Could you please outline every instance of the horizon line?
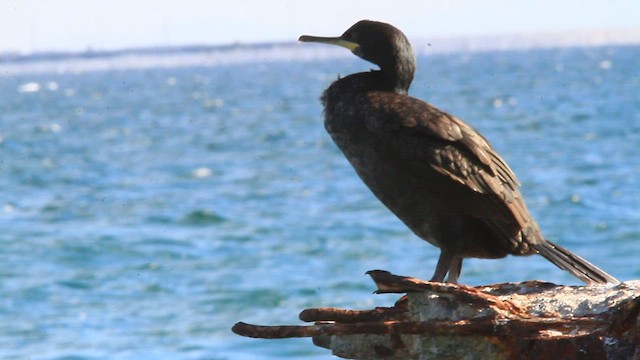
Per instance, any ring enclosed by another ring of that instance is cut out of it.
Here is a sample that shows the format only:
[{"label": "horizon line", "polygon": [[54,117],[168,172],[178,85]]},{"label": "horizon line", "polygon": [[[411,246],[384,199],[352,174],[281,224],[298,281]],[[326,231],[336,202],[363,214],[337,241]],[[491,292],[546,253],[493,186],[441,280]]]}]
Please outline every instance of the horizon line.
[{"label": "horizon line", "polygon": [[[593,43],[602,44],[640,43],[640,27],[623,27],[615,28],[577,29],[562,31],[519,32],[496,34],[462,35],[445,36],[439,35],[431,37],[424,36],[409,38],[414,45],[426,42],[433,43],[437,41],[452,47],[448,43],[457,44],[474,42],[479,40],[496,39],[506,40],[523,39],[527,42],[534,41],[539,46],[541,41],[547,41],[550,48],[559,45],[576,43],[577,45]],[[8,50],[0,50],[0,62],[9,59],[35,57],[51,55],[82,56],[109,56],[126,55],[132,53],[151,54],[164,52],[227,50],[233,50],[239,48],[262,48],[276,46],[289,46],[298,42],[297,40],[275,40],[271,41],[237,41],[222,43],[187,43],[138,45],[107,48],[98,48],[88,45],[84,50],[70,49],[41,49],[33,51]],[[587,40],[585,36],[592,38]]]},{"label": "horizon line", "polygon": [[[174,68],[195,66],[208,67],[223,65],[286,60],[321,60],[349,56],[349,52],[337,48],[313,44],[299,48],[297,41],[273,41],[274,42],[239,43],[212,45],[172,45],[124,48],[112,50],[58,51],[42,52],[30,54],[0,53],[0,77],[39,73],[53,73],[105,71],[110,70],[141,69],[156,67],[165,68]],[[491,51],[521,51],[539,49],[600,47],[605,46],[627,46],[640,45],[640,27],[623,29],[578,30],[561,32],[531,33],[524,34],[441,37],[411,39],[416,55],[432,55],[456,53],[471,53]]]}]

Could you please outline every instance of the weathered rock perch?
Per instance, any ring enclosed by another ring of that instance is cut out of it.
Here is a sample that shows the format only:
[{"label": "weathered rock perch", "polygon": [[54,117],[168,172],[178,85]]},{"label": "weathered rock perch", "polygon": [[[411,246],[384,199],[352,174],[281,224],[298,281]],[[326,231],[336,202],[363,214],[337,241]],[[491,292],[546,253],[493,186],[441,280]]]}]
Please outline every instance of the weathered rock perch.
[{"label": "weathered rock perch", "polygon": [[351,359],[623,359],[640,359],[640,281],[604,286],[564,286],[535,281],[474,287],[428,282],[413,278],[397,276],[385,271],[369,271],[378,288],[377,293],[407,293],[392,307],[361,311],[330,308],[318,308],[302,310],[300,320],[316,323],[309,326],[259,326],[238,322],[232,330],[242,336],[261,338],[311,337],[316,345],[330,349],[335,356]]}]

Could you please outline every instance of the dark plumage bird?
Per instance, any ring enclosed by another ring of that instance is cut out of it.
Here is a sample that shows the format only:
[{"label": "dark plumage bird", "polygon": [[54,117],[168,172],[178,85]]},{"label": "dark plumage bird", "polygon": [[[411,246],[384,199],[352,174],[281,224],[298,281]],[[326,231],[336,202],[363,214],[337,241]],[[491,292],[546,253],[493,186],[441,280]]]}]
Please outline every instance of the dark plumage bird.
[{"label": "dark plumage bird", "polygon": [[463,121],[418,99],[408,96],[416,66],[415,54],[405,35],[395,27],[385,23],[362,20],[338,37],[301,36],[299,41],[338,45],[347,48],[359,57],[378,65],[381,69],[349,75],[332,83],[322,96],[326,129],[364,182],[378,198],[418,236],[442,249],[432,281],[457,282],[464,258],[501,258],[507,255],[529,255],[538,253],[559,267],[588,283],[619,283],[616,279],[577,255],[543,238],[538,225],[531,216],[518,189],[519,183],[512,171],[484,137]]}]

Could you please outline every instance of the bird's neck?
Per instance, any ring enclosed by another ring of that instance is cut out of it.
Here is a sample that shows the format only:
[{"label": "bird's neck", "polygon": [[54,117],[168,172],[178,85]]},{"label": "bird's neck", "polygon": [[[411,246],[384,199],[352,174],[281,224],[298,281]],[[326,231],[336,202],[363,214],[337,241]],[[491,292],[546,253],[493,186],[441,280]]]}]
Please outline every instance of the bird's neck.
[{"label": "bird's neck", "polygon": [[401,94],[407,94],[414,77],[416,66],[416,57],[411,47],[407,45],[394,50],[394,55],[388,63],[380,64],[380,71],[386,82],[392,87],[392,91]]},{"label": "bird's neck", "polygon": [[407,95],[414,76],[416,67],[415,55],[409,46],[408,53],[398,54],[390,63],[380,64],[380,70],[352,74],[336,81],[326,90],[321,99],[322,102],[325,106],[330,103],[346,96],[373,91],[378,91],[391,92],[402,95]]},{"label": "bird's neck", "polygon": [[413,80],[414,75],[415,67],[410,68],[406,68],[404,64],[399,64],[392,68],[384,68],[380,70],[380,74],[389,88],[388,91],[392,91],[396,93],[406,95]]},{"label": "bird's neck", "polygon": [[362,93],[372,91],[376,91],[393,92],[398,94],[407,95],[411,83],[413,79],[413,70],[409,71],[402,69],[393,68],[390,70],[386,67],[379,70],[374,70],[366,72],[352,74],[336,81],[331,87],[338,92],[342,94],[351,93]]}]

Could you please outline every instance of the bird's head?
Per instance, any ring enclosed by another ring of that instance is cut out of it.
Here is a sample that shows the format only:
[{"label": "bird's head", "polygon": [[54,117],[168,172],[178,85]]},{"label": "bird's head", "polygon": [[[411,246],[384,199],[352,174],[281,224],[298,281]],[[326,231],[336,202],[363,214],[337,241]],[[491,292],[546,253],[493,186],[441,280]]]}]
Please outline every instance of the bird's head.
[{"label": "bird's head", "polygon": [[314,42],[341,46],[348,49],[361,58],[378,65],[382,71],[391,73],[394,78],[402,82],[401,87],[408,87],[413,77],[415,69],[415,56],[409,41],[403,33],[392,25],[380,22],[368,20],[361,20],[352,26],[339,37],[323,37],[304,35],[298,39],[302,42]]}]

